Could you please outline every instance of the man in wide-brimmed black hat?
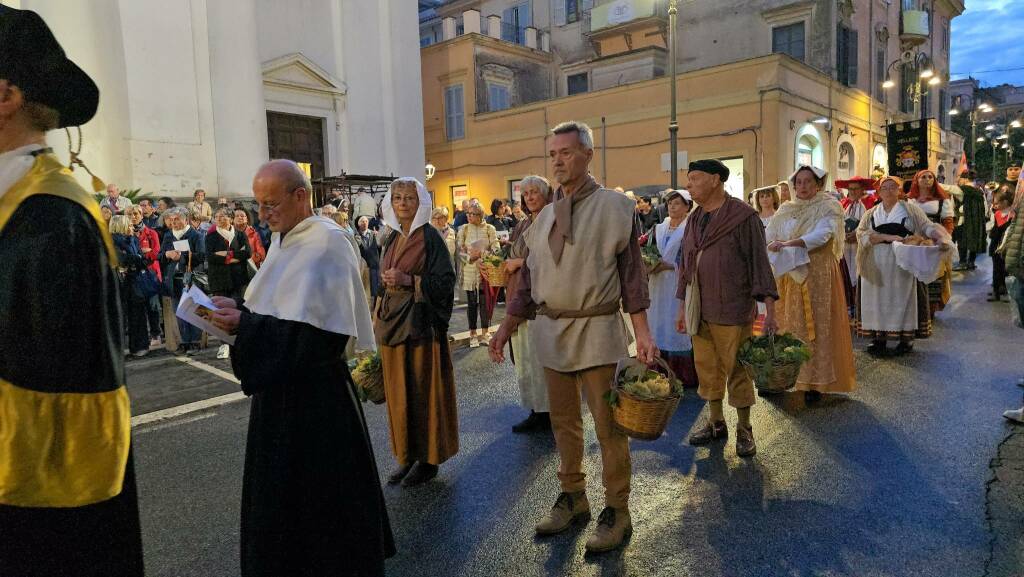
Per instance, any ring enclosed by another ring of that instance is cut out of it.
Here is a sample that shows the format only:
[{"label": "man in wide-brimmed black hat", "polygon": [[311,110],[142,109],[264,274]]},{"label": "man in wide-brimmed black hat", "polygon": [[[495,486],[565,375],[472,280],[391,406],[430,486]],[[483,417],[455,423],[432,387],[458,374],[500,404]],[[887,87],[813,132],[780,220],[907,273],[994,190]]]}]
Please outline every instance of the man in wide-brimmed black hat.
[{"label": "man in wide-brimmed black hat", "polygon": [[95,115],[100,92],[88,75],[68,59],[46,24],[36,13],[0,6],[0,320],[0,480],[0,575],[24,577],[87,576],[143,576],[137,500],[130,444],[130,407],[124,384],[121,314],[117,289],[118,256],[96,203],[45,145],[46,131],[83,124]]}]

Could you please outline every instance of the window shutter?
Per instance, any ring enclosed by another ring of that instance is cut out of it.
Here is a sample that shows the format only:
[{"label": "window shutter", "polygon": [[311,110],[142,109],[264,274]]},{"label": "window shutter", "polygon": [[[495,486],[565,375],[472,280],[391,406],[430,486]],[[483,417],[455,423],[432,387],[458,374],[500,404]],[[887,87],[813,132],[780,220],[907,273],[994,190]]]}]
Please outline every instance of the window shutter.
[{"label": "window shutter", "polygon": [[553,12],[552,14],[553,24],[556,26],[562,26],[566,25],[567,21],[565,6],[565,0],[552,0],[552,8]]},{"label": "window shutter", "polygon": [[858,79],[858,34],[856,30],[852,29],[847,29],[848,46],[847,50],[848,72],[848,80],[847,84],[852,87],[857,85]]},{"label": "window shutter", "polygon": [[532,18],[532,12],[530,2],[523,2],[517,7],[518,15],[518,21],[520,28],[528,27],[533,25]]}]

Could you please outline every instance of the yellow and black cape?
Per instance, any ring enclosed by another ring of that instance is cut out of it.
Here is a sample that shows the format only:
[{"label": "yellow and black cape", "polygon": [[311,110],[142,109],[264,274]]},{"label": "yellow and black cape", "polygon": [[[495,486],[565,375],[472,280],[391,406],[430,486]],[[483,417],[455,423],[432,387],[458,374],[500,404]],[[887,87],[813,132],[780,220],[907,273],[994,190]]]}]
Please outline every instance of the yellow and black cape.
[{"label": "yellow and black cape", "polygon": [[51,153],[38,153],[31,170],[0,197],[0,536],[0,575],[78,575],[141,576],[143,572],[137,501],[130,447],[130,407],[124,383],[121,318],[114,247],[96,204]]}]

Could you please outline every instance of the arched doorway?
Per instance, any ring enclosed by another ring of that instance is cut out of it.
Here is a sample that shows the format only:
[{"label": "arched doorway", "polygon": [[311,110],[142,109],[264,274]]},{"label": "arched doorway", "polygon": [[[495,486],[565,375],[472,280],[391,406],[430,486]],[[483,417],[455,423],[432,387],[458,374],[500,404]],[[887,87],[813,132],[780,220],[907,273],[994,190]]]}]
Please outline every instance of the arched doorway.
[{"label": "arched doorway", "polygon": [[812,123],[807,123],[801,127],[796,136],[794,170],[800,166],[805,165],[814,166],[819,168],[823,168],[824,153],[821,136],[816,127]]},{"label": "arched doorway", "polygon": [[856,168],[855,151],[851,142],[841,142],[838,147],[838,151],[836,163],[836,171],[835,175],[836,180],[847,180],[853,178],[856,174]]},{"label": "arched doorway", "polygon": [[872,177],[877,176],[877,171],[888,175],[888,154],[885,146],[876,143],[872,155]]}]

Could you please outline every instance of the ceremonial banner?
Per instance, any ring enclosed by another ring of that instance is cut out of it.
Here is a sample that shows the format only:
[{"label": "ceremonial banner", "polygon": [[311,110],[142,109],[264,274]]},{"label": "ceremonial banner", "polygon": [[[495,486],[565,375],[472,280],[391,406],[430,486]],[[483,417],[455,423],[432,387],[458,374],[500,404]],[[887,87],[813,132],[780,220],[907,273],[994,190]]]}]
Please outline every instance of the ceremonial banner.
[{"label": "ceremonial banner", "polygon": [[927,120],[917,120],[908,122],[887,125],[887,133],[889,157],[889,174],[899,177],[909,183],[918,171],[928,168],[928,125]]}]

